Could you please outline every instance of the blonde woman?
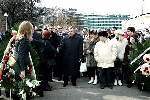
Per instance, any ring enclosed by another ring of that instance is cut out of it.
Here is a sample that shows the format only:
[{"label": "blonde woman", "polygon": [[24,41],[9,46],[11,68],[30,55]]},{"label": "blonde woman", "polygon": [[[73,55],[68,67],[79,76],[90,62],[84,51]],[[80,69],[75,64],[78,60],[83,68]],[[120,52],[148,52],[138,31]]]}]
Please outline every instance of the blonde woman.
[{"label": "blonde woman", "polygon": [[113,39],[115,44],[116,44],[117,50],[117,56],[116,60],[114,64],[115,64],[114,69],[114,73],[113,71],[115,81],[114,79],[114,85],[117,86],[115,85],[120,85],[121,87],[122,83],[121,81],[122,79],[122,65],[124,57],[125,49],[128,43],[128,41],[125,37],[124,39],[124,32],[120,30],[117,30],[113,33],[115,33],[115,38]]},{"label": "blonde woman", "polygon": [[18,93],[18,86],[17,84],[20,80],[21,82],[21,79],[25,78],[25,77],[27,73],[27,64],[30,63],[29,53],[30,51],[30,41],[32,41],[32,34],[33,28],[32,24],[28,21],[23,21],[20,25],[18,31],[18,33],[16,39],[17,39],[15,43],[15,50],[16,60],[19,66],[21,71],[20,74],[16,73],[15,74],[16,86],[15,84],[16,89],[15,87],[15,91],[14,95],[13,100],[19,100]]}]

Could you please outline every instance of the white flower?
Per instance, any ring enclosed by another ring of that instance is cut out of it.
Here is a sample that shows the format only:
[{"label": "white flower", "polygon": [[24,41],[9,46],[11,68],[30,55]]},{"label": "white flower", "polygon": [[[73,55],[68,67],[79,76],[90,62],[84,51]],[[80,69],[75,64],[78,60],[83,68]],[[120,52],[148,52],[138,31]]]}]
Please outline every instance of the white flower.
[{"label": "white flower", "polygon": [[32,92],[32,96],[36,96],[36,93],[34,92]]},{"label": "white flower", "polygon": [[26,100],[26,92],[25,94],[23,89],[19,94],[19,96],[20,94],[23,100]]},{"label": "white flower", "polygon": [[33,84],[28,80],[27,79],[26,83],[29,87],[33,87]]},{"label": "white flower", "polygon": [[15,74],[14,70],[10,68],[9,71],[10,73]]},{"label": "white flower", "polygon": [[19,94],[19,95],[23,94],[24,90],[22,90]]},{"label": "white flower", "polygon": [[26,100],[26,93],[23,93],[22,95],[22,99],[25,100]]},{"label": "white flower", "polygon": [[39,86],[40,84],[38,83],[42,81],[32,80],[32,82],[35,86]]}]

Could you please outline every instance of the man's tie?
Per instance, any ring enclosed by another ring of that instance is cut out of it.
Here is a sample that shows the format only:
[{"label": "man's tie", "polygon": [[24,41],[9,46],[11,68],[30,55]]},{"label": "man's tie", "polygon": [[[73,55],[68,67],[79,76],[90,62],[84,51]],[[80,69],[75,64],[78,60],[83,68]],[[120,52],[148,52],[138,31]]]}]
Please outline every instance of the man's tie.
[{"label": "man's tie", "polygon": [[61,41],[63,38],[62,34],[60,32],[59,37]]}]

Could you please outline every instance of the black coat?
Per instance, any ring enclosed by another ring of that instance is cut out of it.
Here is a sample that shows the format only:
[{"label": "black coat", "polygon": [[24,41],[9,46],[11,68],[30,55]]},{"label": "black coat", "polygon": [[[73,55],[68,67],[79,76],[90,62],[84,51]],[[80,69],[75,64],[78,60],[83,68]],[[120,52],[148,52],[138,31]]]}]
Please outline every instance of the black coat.
[{"label": "black coat", "polygon": [[[57,54],[57,58],[61,58],[58,60],[62,59],[63,55],[62,51],[61,51]],[[60,47],[60,44],[62,40],[61,41],[60,37],[58,32],[57,36],[59,44]],[[64,36],[68,36],[68,34],[67,33],[62,33],[62,39],[66,37]]]},{"label": "black coat", "polygon": [[60,42],[59,41],[57,35],[57,34],[52,31],[52,34],[49,40],[49,41],[54,48],[57,49],[57,47],[58,47]]},{"label": "black coat", "polygon": [[34,48],[37,53],[39,57],[39,61],[42,62],[44,61],[43,55],[41,51],[41,47],[44,45],[44,41],[42,39],[41,34],[40,34],[35,31],[34,31],[33,35],[32,38],[33,36],[33,41],[31,42],[35,47]]},{"label": "black coat", "polygon": [[[49,41],[54,48],[57,49],[59,45],[60,44],[58,39],[57,34],[52,31],[51,33],[52,33],[50,38]],[[56,60],[55,54],[51,54],[54,60],[55,58]]]},{"label": "black coat", "polygon": [[79,71],[79,61],[77,60],[82,59],[83,49],[83,41],[81,37],[75,33],[73,37],[69,36],[66,36],[62,41],[60,45],[60,48],[58,49],[63,50],[63,74],[67,76],[77,76],[77,75]]},{"label": "black coat", "polygon": [[17,54],[16,58],[17,56],[17,62],[21,70],[21,71],[26,70],[27,70],[27,64],[30,63],[29,53],[30,51],[30,43],[28,39],[24,36],[25,37],[23,37],[17,41],[16,40],[15,47],[15,51]]},{"label": "black coat", "polygon": [[57,54],[57,51],[51,44],[48,40],[44,40],[45,43],[42,49],[42,53],[44,57],[44,59],[45,61],[49,59],[52,59],[53,58],[52,54]]}]

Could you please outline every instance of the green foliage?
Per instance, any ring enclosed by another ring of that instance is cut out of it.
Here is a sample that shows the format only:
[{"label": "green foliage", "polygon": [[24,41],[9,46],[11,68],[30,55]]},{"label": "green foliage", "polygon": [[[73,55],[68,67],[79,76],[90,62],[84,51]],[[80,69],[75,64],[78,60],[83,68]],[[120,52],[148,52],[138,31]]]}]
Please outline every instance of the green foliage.
[{"label": "green foliage", "polygon": [[17,26],[19,25],[15,23],[12,28],[12,30],[14,30],[18,31],[19,26]]},{"label": "green foliage", "polygon": [[[131,46],[132,50],[130,50],[128,58],[129,58],[130,62],[135,58],[137,57],[142,53],[149,47],[150,47],[150,39],[147,39],[143,44],[137,43],[139,44],[132,44]],[[140,84],[142,83],[143,84],[145,85],[143,86],[147,88],[150,87],[150,76],[148,77],[147,77],[144,75],[142,73],[139,69],[137,72],[133,74],[132,79],[133,80],[135,80],[135,83]],[[143,57],[144,55],[135,62],[131,65],[129,65],[131,72],[133,72],[141,65],[145,63],[143,60]],[[150,51],[147,51],[146,54],[150,53]]]},{"label": "green foliage", "polygon": [[33,63],[36,75],[37,77],[39,74],[39,68],[38,70],[39,63],[39,59],[38,61],[39,57],[37,53],[34,49],[34,46],[32,44],[31,49],[31,53],[30,51],[31,55],[31,56]]},{"label": "green foliage", "polygon": [[1,43],[0,41],[0,58],[1,60],[4,54],[4,52],[9,41],[11,37],[10,33],[8,32],[6,32],[6,33],[2,41]]}]

